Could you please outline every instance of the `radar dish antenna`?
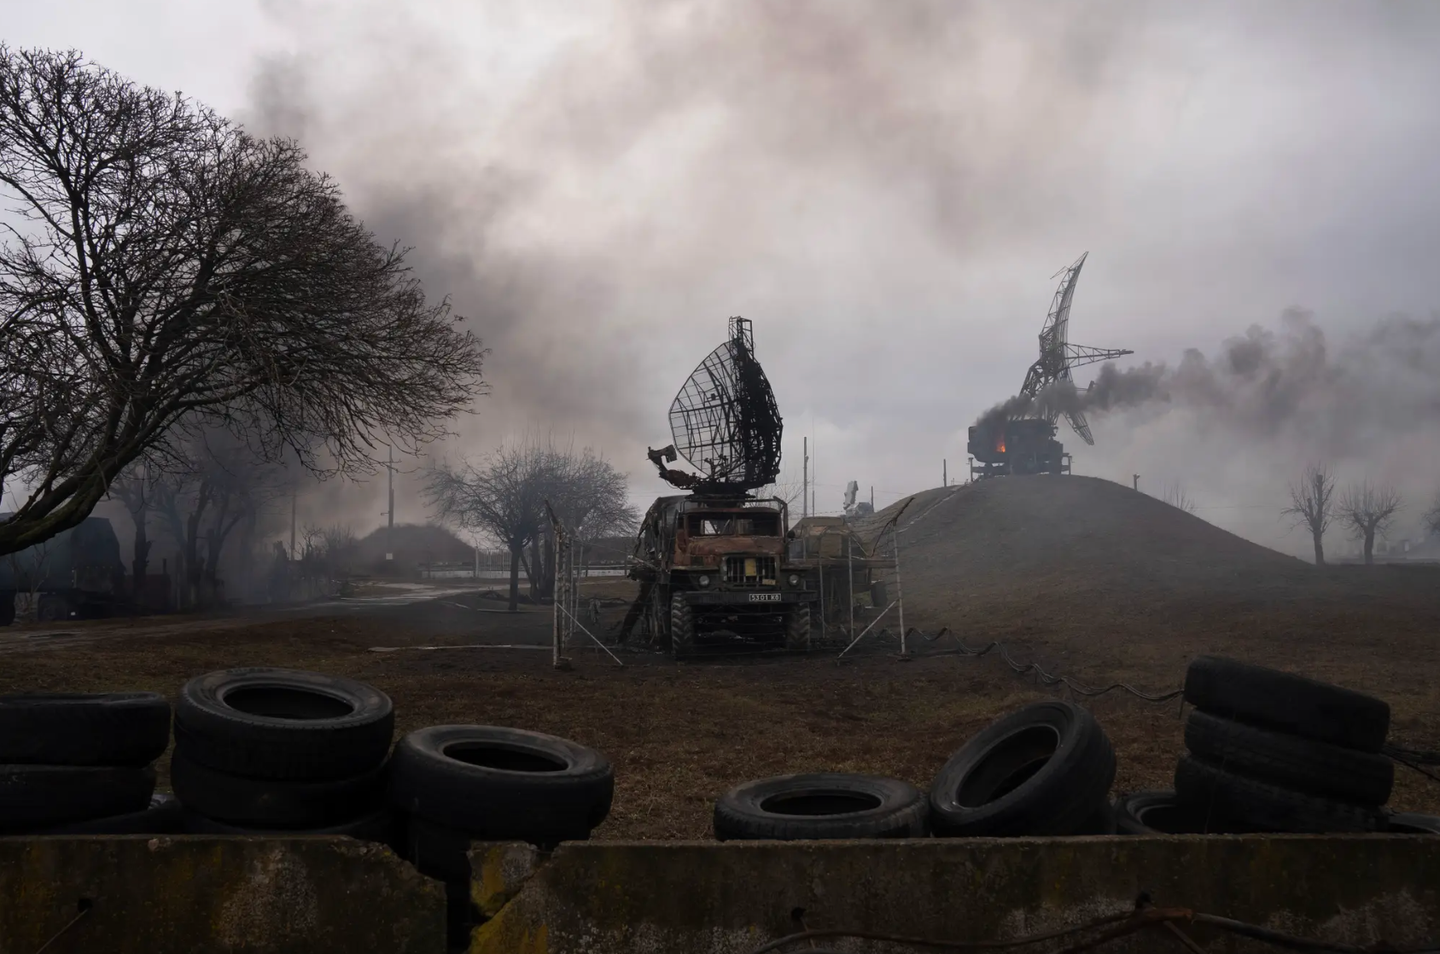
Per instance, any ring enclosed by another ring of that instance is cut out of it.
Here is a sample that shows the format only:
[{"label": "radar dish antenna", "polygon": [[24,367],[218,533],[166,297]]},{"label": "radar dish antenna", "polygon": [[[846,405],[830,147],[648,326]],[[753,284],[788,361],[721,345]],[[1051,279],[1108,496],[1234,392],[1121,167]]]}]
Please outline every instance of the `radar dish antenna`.
[{"label": "radar dish antenna", "polygon": [[[1070,344],[1068,338],[1069,315],[1079,274],[1088,255],[1087,251],[1070,266],[1055,274],[1064,276],[1054,295],[1050,309],[1039,336],[1039,357],[1028,370],[1020,393],[1036,398],[1049,387],[1062,382],[1072,385],[1072,369],[1134,353],[1125,349],[1106,349]],[[1072,408],[1063,412],[1072,429],[1089,445],[1094,445],[1093,435],[1082,412]],[[1053,425],[1063,413],[1052,403],[1040,402],[1039,415]]]},{"label": "radar dish antenna", "polygon": [[[673,445],[648,455],[659,468],[662,477],[676,486],[708,494],[743,493],[774,483],[780,470],[782,422],[770,384],[754,355],[753,332],[750,320],[732,316],[729,321],[729,337],[700,363],[676,396],[669,411]],[[674,461],[678,454],[701,473],[697,475],[667,469],[662,461]]]}]

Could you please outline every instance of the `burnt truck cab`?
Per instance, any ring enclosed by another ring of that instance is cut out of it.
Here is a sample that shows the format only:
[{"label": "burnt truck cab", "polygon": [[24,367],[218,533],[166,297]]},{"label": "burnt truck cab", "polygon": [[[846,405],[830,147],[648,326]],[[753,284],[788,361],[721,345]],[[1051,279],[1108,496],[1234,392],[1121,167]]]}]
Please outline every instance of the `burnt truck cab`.
[{"label": "burnt truck cab", "polygon": [[660,497],[642,520],[630,576],[641,581],[653,634],[667,640],[678,656],[694,650],[697,636],[723,631],[745,639],[782,642],[790,649],[808,648],[811,605],[818,597],[804,568],[789,561],[788,509],[779,498],[714,498],[696,495]]},{"label": "burnt truck cab", "polygon": [[1070,456],[1056,438],[1057,425],[1042,418],[1020,418],[997,423],[970,426],[968,433],[967,453],[975,461],[971,473],[978,478],[1007,475],[1063,474],[1070,473]]}]

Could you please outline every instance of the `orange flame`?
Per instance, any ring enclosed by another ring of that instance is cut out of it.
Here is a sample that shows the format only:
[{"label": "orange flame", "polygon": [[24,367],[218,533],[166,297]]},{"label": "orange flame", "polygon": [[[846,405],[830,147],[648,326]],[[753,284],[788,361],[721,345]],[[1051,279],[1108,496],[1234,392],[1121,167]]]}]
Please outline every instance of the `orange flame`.
[{"label": "orange flame", "polygon": [[1002,433],[997,436],[996,449],[997,453],[1005,453],[1006,451],[1005,439],[1002,431]]}]

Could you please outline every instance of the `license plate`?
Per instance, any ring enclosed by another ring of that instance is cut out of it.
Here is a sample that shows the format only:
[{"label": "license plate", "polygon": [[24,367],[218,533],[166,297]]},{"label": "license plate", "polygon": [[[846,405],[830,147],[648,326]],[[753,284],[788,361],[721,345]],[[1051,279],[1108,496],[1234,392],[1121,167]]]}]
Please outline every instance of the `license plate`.
[{"label": "license plate", "polygon": [[781,602],[781,593],[751,593],[749,596],[749,602],[755,603],[764,602]]}]

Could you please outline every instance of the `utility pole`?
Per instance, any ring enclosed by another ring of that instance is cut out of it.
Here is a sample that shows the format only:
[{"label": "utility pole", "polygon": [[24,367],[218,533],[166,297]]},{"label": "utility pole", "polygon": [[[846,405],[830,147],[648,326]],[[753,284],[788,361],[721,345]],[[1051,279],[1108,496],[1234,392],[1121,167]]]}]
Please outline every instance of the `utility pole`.
[{"label": "utility pole", "polygon": [[874,511],[874,489],[872,484],[870,490],[870,500],[872,514]]},{"label": "utility pole", "polygon": [[942,458],[942,487],[948,487],[948,459]]},{"label": "utility pole", "polygon": [[393,549],[394,514],[393,462],[393,445],[389,450],[387,467],[388,489],[388,506],[387,515],[388,519],[386,549],[386,561],[392,561],[394,556]]},{"label": "utility pole", "polygon": [[809,462],[808,437],[802,437],[803,454],[802,485],[802,519],[808,515],[809,509]]},{"label": "utility pole", "polygon": [[1135,490],[1138,491],[1138,482],[1140,478],[1140,475],[1136,474],[1133,477],[1133,485]]},{"label": "utility pole", "polygon": [[290,529],[290,558],[292,561],[296,559],[296,509],[297,491],[292,490],[292,509]]}]

